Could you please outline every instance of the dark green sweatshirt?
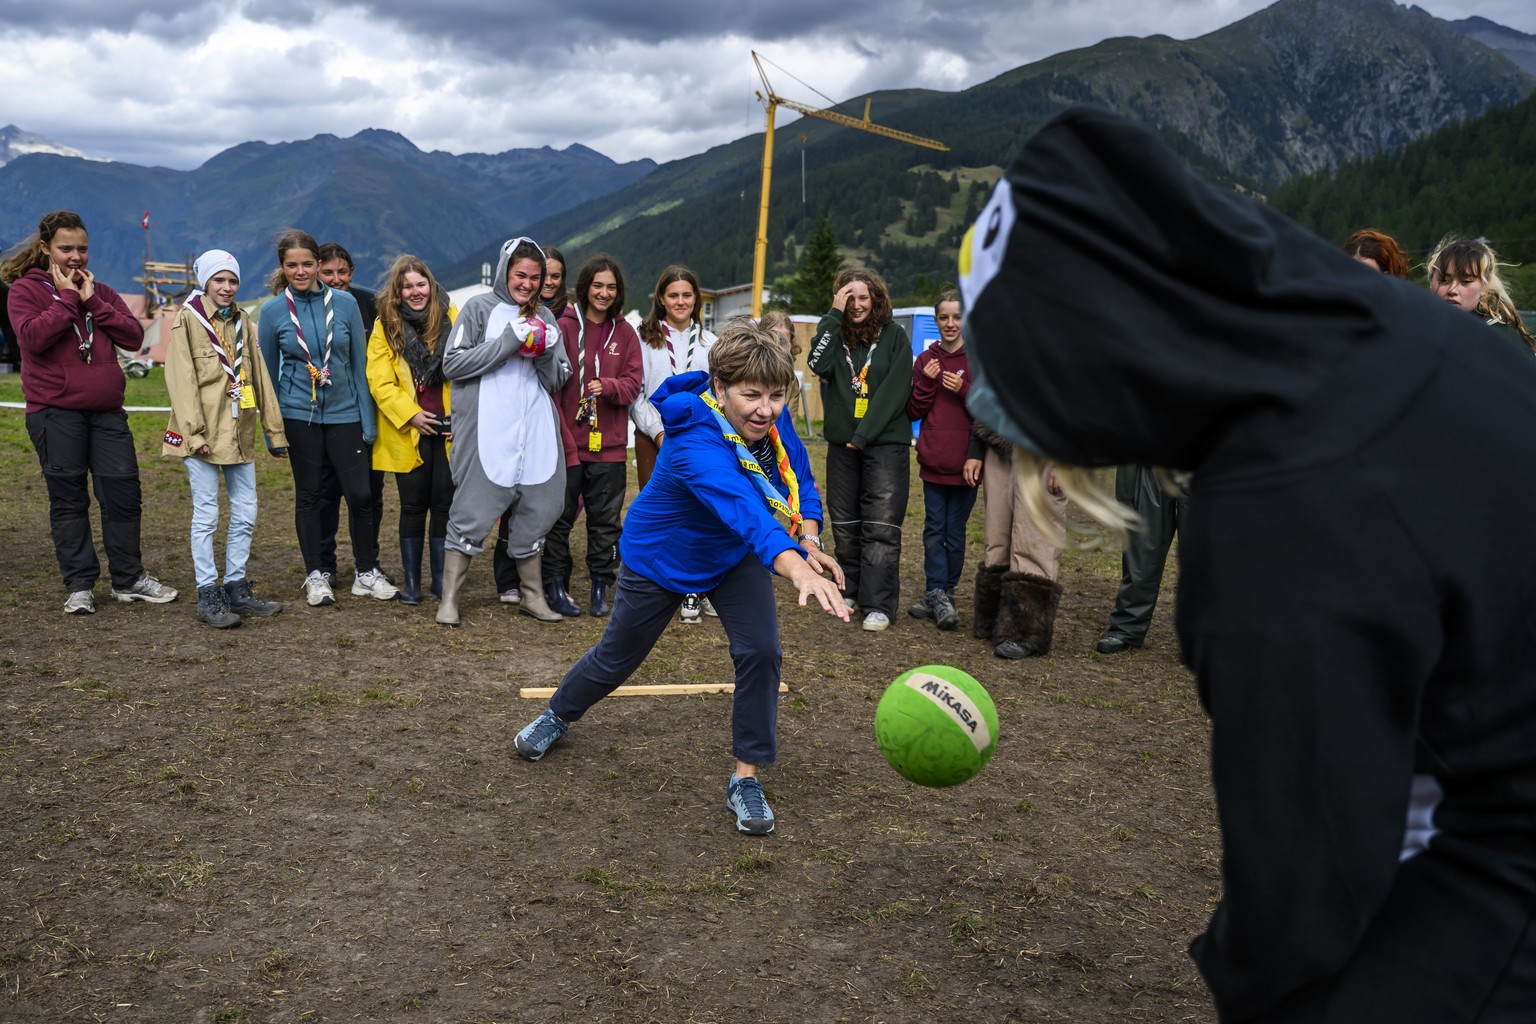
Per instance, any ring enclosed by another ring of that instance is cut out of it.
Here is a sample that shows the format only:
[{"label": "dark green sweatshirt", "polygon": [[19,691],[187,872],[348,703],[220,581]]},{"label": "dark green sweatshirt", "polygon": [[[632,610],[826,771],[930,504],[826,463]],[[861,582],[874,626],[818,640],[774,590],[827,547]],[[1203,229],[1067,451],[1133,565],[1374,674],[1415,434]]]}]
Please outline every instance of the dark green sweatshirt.
[{"label": "dark green sweatshirt", "polygon": [[[910,444],[912,435],[905,409],[910,396],[913,359],[908,335],[898,323],[886,323],[872,352],[860,346],[845,347],[842,340],[843,312],[833,308],[819,321],[808,360],[809,368],[822,379],[821,395],[824,409],[824,436],[829,444],[842,445],[850,442],[860,450],[876,443]],[[863,417],[855,420],[857,396],[853,388],[853,375],[867,365],[868,406]]]}]

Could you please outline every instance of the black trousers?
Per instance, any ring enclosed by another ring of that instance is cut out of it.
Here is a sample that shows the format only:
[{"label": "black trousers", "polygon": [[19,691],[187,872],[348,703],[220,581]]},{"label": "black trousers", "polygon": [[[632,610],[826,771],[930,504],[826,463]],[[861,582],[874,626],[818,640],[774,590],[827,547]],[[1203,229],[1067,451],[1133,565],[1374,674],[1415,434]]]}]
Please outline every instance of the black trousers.
[{"label": "black trousers", "polygon": [[[374,566],[374,531],[372,515],[371,446],[364,440],[360,422],[324,425],[285,417],[284,424],[289,444],[289,460],[295,483],[295,527],[307,573],[315,571],[336,572],[334,556],[340,497],[345,497],[348,508],[348,526],[356,571],[366,571]],[[327,469],[333,474],[338,490],[326,485]],[[323,552],[328,548],[332,552],[330,563],[326,564]]]},{"label": "black trousers", "polygon": [[[399,535],[400,539],[423,538],[427,535],[427,517],[431,514],[430,537],[435,538],[446,537],[449,514],[455,490],[450,471],[445,439],[441,435],[420,438],[417,449],[424,463],[409,473],[395,475],[401,508],[399,519]],[[375,538],[377,538],[378,519],[375,515]],[[374,471],[373,476],[382,477],[382,472]]]},{"label": "black trousers", "polygon": [[622,462],[581,462],[567,470],[564,512],[546,538],[541,571],[545,583],[569,579],[573,566],[569,543],[569,537],[577,515],[579,502],[585,505],[588,544],[586,560],[590,580],[614,581],[619,565],[618,548],[622,526],[622,511],[626,487],[626,464]]},{"label": "black trousers", "polygon": [[835,555],[846,576],[845,595],[854,599],[864,612],[879,611],[894,618],[899,600],[899,566],[902,526],[907,508],[910,473],[909,445],[883,442],[861,450],[828,445],[825,502],[832,533]]},{"label": "black trousers", "polygon": [[90,490],[94,489],[100,511],[103,544],[113,585],[119,589],[129,589],[142,573],[140,537],[142,498],[134,441],[125,413],[47,408],[26,414],[26,425],[40,463],[50,501],[50,528],[64,585],[71,592],[91,589],[100,576],[100,566],[94,546],[89,515]]},{"label": "black trousers", "polygon": [[1107,634],[1135,644],[1142,643],[1148,631],[1159,594],[1167,556],[1187,505],[1187,497],[1171,495],[1164,491],[1153,470],[1146,466],[1122,465],[1116,471],[1116,497],[1119,502],[1134,509],[1144,520],[1143,529],[1129,532],[1122,556],[1122,576]]}]

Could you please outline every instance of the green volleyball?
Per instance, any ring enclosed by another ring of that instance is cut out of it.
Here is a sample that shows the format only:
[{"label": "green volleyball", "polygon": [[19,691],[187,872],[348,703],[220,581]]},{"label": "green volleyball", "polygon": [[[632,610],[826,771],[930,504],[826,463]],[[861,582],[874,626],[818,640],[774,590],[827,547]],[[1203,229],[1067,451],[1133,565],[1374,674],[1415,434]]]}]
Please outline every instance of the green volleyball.
[{"label": "green volleyball", "polygon": [[953,786],[974,777],[987,763],[995,750],[998,733],[998,720],[995,705],[984,687],[972,676],[954,667],[929,665],[911,669],[890,683],[878,704],[875,717],[876,738],[883,756],[897,772],[914,783],[932,787]]}]

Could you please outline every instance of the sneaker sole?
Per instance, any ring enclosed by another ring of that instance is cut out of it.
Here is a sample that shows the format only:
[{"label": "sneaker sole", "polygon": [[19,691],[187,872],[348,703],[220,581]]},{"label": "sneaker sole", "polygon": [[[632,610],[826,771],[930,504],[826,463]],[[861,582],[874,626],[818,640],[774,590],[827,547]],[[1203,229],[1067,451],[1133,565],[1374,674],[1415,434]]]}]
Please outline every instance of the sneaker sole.
[{"label": "sneaker sole", "polygon": [[698,624],[702,621],[698,615],[693,617],[685,617],[680,620],[683,624]]},{"label": "sneaker sole", "polygon": [[95,614],[95,608],[77,608],[75,609],[66,609],[65,614],[73,616],[83,616]]},{"label": "sneaker sole", "polygon": [[164,604],[174,602],[179,594],[168,596],[157,597],[135,593],[121,592],[113,590],[110,595],[120,602],[129,603],[141,601],[153,604]]},{"label": "sneaker sole", "polygon": [[309,607],[322,607],[334,604],[334,596],[326,595],[316,599],[312,597],[307,597],[306,601]]},{"label": "sneaker sole", "polygon": [[371,589],[354,584],[350,591],[354,596],[365,597],[363,596],[372,597],[381,601],[394,600],[398,595],[398,591],[383,595]]},{"label": "sneaker sole", "polygon": [[861,628],[865,631],[874,632],[881,632],[889,629],[889,623],[879,624],[874,624],[866,622],[861,624]]},{"label": "sneaker sole", "polygon": [[521,597],[515,598],[511,598],[504,596],[499,596],[499,602],[506,605],[517,606],[522,603]]},{"label": "sneaker sole", "polygon": [[542,759],[547,752],[547,747],[545,751],[539,751],[525,748],[520,740],[514,739],[514,750],[521,759],[531,762],[536,762]]},{"label": "sneaker sole", "polygon": [[738,818],[736,827],[739,833],[750,835],[766,835],[771,834],[774,830],[775,822],[770,822],[765,829],[758,826],[752,826]]}]

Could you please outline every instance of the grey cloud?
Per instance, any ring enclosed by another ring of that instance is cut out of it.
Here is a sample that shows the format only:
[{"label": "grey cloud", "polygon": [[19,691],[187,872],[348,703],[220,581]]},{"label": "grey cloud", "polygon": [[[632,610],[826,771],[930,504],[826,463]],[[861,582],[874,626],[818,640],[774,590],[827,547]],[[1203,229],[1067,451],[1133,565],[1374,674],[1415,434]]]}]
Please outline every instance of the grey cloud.
[{"label": "grey cloud", "polygon": [[208,34],[216,23],[211,19],[222,10],[221,21],[231,14],[230,5],[210,0],[189,3],[185,0],[141,0],[135,3],[102,3],[97,0],[53,0],[41,3],[28,0],[0,0],[0,22],[8,31],[41,36],[79,33],[83,25],[92,30],[113,33],[140,31],[179,41]]}]

